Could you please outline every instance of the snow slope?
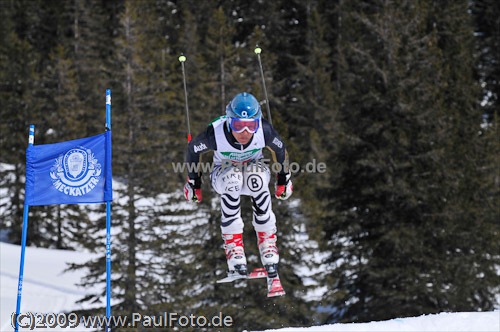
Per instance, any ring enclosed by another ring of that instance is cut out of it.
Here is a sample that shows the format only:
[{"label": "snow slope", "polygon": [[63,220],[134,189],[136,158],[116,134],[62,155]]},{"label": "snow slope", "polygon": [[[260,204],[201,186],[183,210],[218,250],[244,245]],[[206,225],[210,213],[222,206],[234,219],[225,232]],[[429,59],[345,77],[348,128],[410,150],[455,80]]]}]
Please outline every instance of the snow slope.
[{"label": "snow slope", "polygon": [[[21,312],[31,312],[52,313],[69,312],[82,308],[75,302],[92,289],[83,289],[76,286],[84,272],[63,272],[68,262],[81,262],[89,258],[89,254],[76,252],[27,247],[26,251],[25,268],[25,276],[23,286]],[[309,327],[293,327],[270,331],[288,332],[339,331],[416,331],[422,332],[429,331],[500,331],[500,311],[488,312],[446,313],[409,318],[400,318],[387,321],[351,324],[338,324]],[[1,287],[0,306],[0,331],[13,331],[9,321],[16,307],[18,274],[19,270],[20,246],[0,242],[0,283]],[[76,331],[68,327],[67,331]],[[82,330],[80,325],[78,331]]]},{"label": "snow slope", "polygon": [[336,324],[303,328],[286,328],[275,330],[267,330],[265,331],[294,332],[304,332],[357,331],[355,332],[368,331],[372,332],[377,331],[410,331],[415,332],[468,331],[474,332],[493,331],[500,332],[500,311],[492,312],[475,312],[453,313],[442,313],[434,315],[427,315],[418,317],[404,318],[400,318],[387,321],[364,323],[340,324]]},{"label": "snow slope", "polygon": [[[82,308],[75,302],[93,289],[84,289],[76,286],[85,271],[69,272],[63,272],[67,267],[66,263],[75,262],[84,262],[89,258],[89,254],[68,251],[26,247],[23,287],[22,291],[21,312],[56,313],[69,312]],[[0,331],[13,331],[10,322],[11,315],[16,310],[19,267],[21,249],[19,245],[8,244],[1,242],[0,247],[0,285],[1,289],[0,304]],[[73,331],[75,329],[67,329]]]}]

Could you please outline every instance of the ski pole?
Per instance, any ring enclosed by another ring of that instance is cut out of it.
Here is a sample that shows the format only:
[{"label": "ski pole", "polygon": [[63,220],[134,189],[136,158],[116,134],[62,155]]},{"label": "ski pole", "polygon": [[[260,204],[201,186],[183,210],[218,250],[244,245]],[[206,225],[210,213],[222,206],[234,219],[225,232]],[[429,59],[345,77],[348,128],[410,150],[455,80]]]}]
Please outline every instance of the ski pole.
[{"label": "ski pole", "polygon": [[187,134],[188,144],[191,140],[190,124],[189,120],[188,101],[187,89],[186,82],[185,72],[184,63],[186,61],[186,57],[181,53],[180,57],[178,58],[181,63],[182,68],[183,80],[184,91],[185,99],[186,120],[187,128]]},{"label": "ski pole", "polygon": [[[181,53],[181,54],[178,59],[181,63],[182,68],[183,80],[184,91],[185,99],[186,120],[188,135],[187,133],[188,144],[191,140],[190,124],[189,120],[188,101],[188,99],[187,90],[185,72],[184,63],[186,61],[186,57]],[[197,202],[198,202],[198,198],[197,198],[196,194],[193,194],[193,200]],[[187,179],[189,182],[189,177]]]},{"label": "ski pole", "polygon": [[267,111],[268,119],[269,122],[272,126],[272,121],[269,103],[266,86],[265,82],[263,69],[261,61],[260,54],[262,50],[257,44],[254,50],[254,51],[257,56],[260,69],[260,71],[262,82],[265,98]]}]

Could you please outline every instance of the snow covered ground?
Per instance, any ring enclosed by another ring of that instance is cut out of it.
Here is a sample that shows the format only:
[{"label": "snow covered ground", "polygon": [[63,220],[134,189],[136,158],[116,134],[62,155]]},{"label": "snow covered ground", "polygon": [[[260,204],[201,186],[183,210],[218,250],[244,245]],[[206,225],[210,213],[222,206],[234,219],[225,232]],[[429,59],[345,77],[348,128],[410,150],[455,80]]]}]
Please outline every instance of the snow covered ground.
[{"label": "snow covered ground", "polygon": [[[84,253],[28,247],[26,251],[25,275],[23,287],[21,312],[59,313],[68,312],[82,308],[75,302],[92,289],[83,289],[76,286],[79,281],[83,271],[73,272],[63,272],[68,262],[81,262],[88,259],[88,253]],[[460,331],[500,331],[500,311],[488,312],[444,313],[411,318],[400,318],[387,321],[352,324],[338,324],[310,327],[291,327],[272,331],[286,332],[291,331],[305,332],[320,331]],[[16,307],[18,274],[19,270],[20,246],[0,242],[0,283],[1,287],[0,306],[0,331],[13,331],[10,322],[10,318]],[[83,331],[80,325],[78,329],[67,328],[68,331]],[[53,329],[47,329],[44,331],[53,331]]]},{"label": "snow covered ground", "polygon": [[267,331],[292,332],[304,332],[357,331],[355,332],[368,331],[372,332],[377,331],[394,331],[431,332],[451,331],[449,332],[462,331],[480,332],[487,331],[500,331],[500,311],[492,312],[475,312],[453,313],[444,313],[408,318],[400,318],[387,321],[364,323],[342,324],[336,324],[304,328],[287,328],[275,330],[265,330]]},{"label": "snow covered ground", "polygon": [[[76,286],[85,271],[71,272],[64,272],[69,262],[82,263],[90,257],[88,253],[81,253],[68,251],[26,247],[23,287],[22,291],[21,312],[48,313],[68,313],[81,308],[76,302],[93,289],[84,289]],[[18,279],[21,246],[0,242],[0,285],[1,289],[0,304],[0,331],[13,331],[10,322],[12,313],[16,311]],[[76,331],[69,328],[67,330]]]}]

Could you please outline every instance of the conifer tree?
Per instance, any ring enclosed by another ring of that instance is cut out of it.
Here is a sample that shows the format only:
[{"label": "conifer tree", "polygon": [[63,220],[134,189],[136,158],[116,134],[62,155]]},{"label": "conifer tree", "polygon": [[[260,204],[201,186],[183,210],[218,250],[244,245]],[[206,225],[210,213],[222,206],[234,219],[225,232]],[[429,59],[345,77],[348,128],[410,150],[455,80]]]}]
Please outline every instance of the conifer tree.
[{"label": "conifer tree", "polygon": [[[465,157],[468,144],[477,144],[473,131],[478,122],[473,120],[475,94],[471,86],[471,54],[464,51],[473,31],[468,23],[466,2],[448,4],[442,7],[428,3],[399,3],[379,2],[376,7],[350,3],[343,8],[345,33],[349,43],[345,49],[351,74],[342,84],[348,88],[340,114],[342,135],[337,158],[340,170],[331,193],[336,217],[324,229],[334,247],[330,261],[335,270],[327,282],[334,285],[324,298],[337,307],[329,321],[363,321],[469,308],[477,308],[478,301],[488,308],[487,286],[475,282],[476,291],[472,291],[459,300],[452,289],[468,288],[466,280],[455,276],[467,266],[473,250],[459,238],[467,233],[473,220],[482,220],[480,214],[467,214],[472,220],[465,222],[465,209],[470,213],[483,204],[473,199],[469,206],[461,211],[463,217],[451,211],[464,203],[464,197],[471,198],[470,191],[456,186],[481,179],[470,173],[473,163]],[[468,275],[467,279],[472,280],[482,273],[489,273],[491,261]],[[491,249],[476,245],[475,249],[485,254]],[[489,228],[483,220],[480,227],[486,232]],[[455,32],[455,19],[462,22]],[[454,98],[458,95],[462,96],[458,105]],[[468,142],[460,141],[467,132]]]},{"label": "conifer tree", "polygon": [[161,54],[158,50],[157,38],[153,38],[149,30],[157,19],[154,13],[154,3],[145,4],[137,1],[126,1],[121,21],[121,33],[117,41],[117,55],[119,60],[122,85],[119,91],[123,93],[123,98],[119,104],[122,108],[124,117],[117,117],[116,126],[118,135],[113,136],[119,147],[116,155],[115,162],[117,173],[122,175],[127,182],[123,193],[129,200],[123,205],[124,215],[115,217],[116,223],[123,218],[123,231],[122,250],[118,249],[116,260],[125,263],[118,273],[123,274],[123,282],[119,283],[119,287],[123,290],[123,301],[119,307],[125,312],[133,312],[140,309],[142,287],[148,287],[139,276],[146,267],[145,262],[138,257],[144,244],[140,229],[145,228],[150,220],[148,216],[149,212],[139,208],[138,200],[142,197],[151,195],[155,190],[155,184],[159,184],[157,173],[151,168],[149,164],[157,165],[159,149],[155,149],[157,144],[154,139],[157,133],[157,128],[162,122],[157,120],[160,113],[158,109],[160,100],[153,97],[158,95],[157,90],[162,86],[156,81],[161,68],[157,68]]},{"label": "conifer tree", "polygon": [[475,20],[477,45],[479,72],[479,77],[483,85],[483,97],[481,102],[489,121],[493,123],[495,112],[498,116],[498,109],[500,90],[498,80],[500,73],[497,65],[500,43],[500,34],[499,36],[500,23],[498,19],[498,15],[500,11],[500,6],[498,2],[490,0],[475,0],[471,2],[471,11]]},{"label": "conifer tree", "polygon": [[[304,55],[297,55],[297,84],[293,92],[302,97],[301,101],[292,104],[292,112],[297,118],[293,121],[297,123],[295,131],[298,142],[307,142],[308,148],[302,146],[302,154],[298,160],[302,166],[313,161],[326,163],[329,155],[333,154],[335,147],[335,140],[331,138],[337,131],[335,119],[340,103],[333,79],[335,75],[333,69],[334,62],[331,58],[335,55],[329,45],[328,39],[331,33],[331,26],[325,22],[323,16],[318,12],[325,10],[312,2],[308,6],[307,35]],[[325,213],[324,209],[317,206],[323,190],[330,187],[329,181],[325,181],[331,170],[327,169],[325,173],[299,174],[299,180],[304,184],[301,193],[304,198],[308,197],[308,206],[312,212]]]},{"label": "conifer tree", "polygon": [[494,178],[490,175],[493,158],[489,155],[496,150],[491,143],[492,130],[486,130],[486,135],[482,133],[483,109],[479,107],[480,94],[479,85],[475,78],[475,53],[477,39],[474,34],[469,1],[455,2],[451,5],[433,4],[433,13],[438,17],[445,17],[437,25],[442,57],[446,62],[443,71],[448,79],[449,86],[453,88],[454,96],[450,95],[449,88],[443,89],[442,94],[449,126],[447,132],[448,140],[445,160],[448,176],[453,177],[454,182],[447,192],[445,214],[453,220],[447,229],[450,243],[444,255],[447,259],[446,269],[456,277],[444,280],[450,291],[443,294],[451,310],[462,311],[478,308],[482,310],[491,310],[495,304],[494,294],[499,282],[499,277],[496,271],[498,264],[498,257],[490,256],[492,252],[498,252],[500,229],[498,222],[498,212],[495,208],[495,199],[491,195],[494,191]]},{"label": "conifer tree", "polygon": [[[498,202],[500,194],[500,103],[499,94],[500,96],[500,73],[497,65],[500,52],[500,23],[498,19],[498,14],[500,11],[500,5],[498,2],[489,0],[477,0],[472,2],[471,9],[475,20],[478,58],[477,57],[478,76],[482,89],[481,105],[484,113],[485,121],[485,135],[489,138],[492,158],[491,159],[491,175],[493,179],[494,187],[491,191],[490,196],[493,202]],[[496,213],[497,215],[496,220],[500,219],[500,204],[492,203],[498,206]]]},{"label": "conifer tree", "polygon": [[[114,190],[118,197],[126,197],[125,200],[116,199],[112,205],[112,228],[121,230],[116,234],[115,244],[112,249],[113,273],[118,279],[112,282],[114,289],[113,297],[119,301],[114,310],[126,314],[143,310],[145,303],[151,303],[152,291],[156,281],[156,268],[152,267],[155,263],[150,260],[151,246],[151,231],[158,222],[159,216],[155,210],[141,204],[167,188],[165,142],[161,132],[166,128],[168,117],[165,113],[168,81],[162,58],[162,51],[165,47],[160,35],[154,35],[160,21],[154,1],[146,4],[139,1],[125,1],[119,28],[120,34],[115,41],[117,62],[111,67],[120,85],[114,86],[113,109],[120,110],[113,113],[112,123],[113,133],[113,174],[116,180]],[[84,264],[92,271],[82,284],[104,282],[104,256]],[[104,219],[102,218],[95,223],[88,226],[86,243],[95,249],[95,243],[104,242]],[[99,298],[103,293],[89,296],[85,301],[93,301]]]},{"label": "conifer tree", "polygon": [[[331,180],[335,165],[332,161],[335,154],[336,145],[339,128],[335,120],[340,108],[339,93],[336,89],[334,81],[335,76],[334,65],[337,61],[336,54],[330,44],[331,35],[336,27],[329,24],[325,19],[328,6],[332,6],[331,2],[309,1],[306,6],[308,14],[304,49],[296,54],[296,73],[291,75],[290,79],[296,82],[291,90],[292,101],[287,109],[288,121],[293,124],[288,130],[294,133],[294,142],[297,146],[294,155],[294,161],[299,163],[303,172],[299,172],[293,175],[294,187],[299,188],[297,195],[301,201],[300,209],[306,221],[303,226],[306,230],[303,239],[310,238],[302,244],[307,246],[304,250],[304,263],[311,272],[308,276],[312,279],[311,288],[317,286],[323,289],[326,285],[322,277],[328,270],[327,265],[316,257],[324,257],[322,251],[329,252],[328,245],[320,236],[324,220],[332,218],[335,213],[327,206],[332,200],[328,192],[332,184]],[[306,165],[318,164],[323,163],[325,168],[320,171],[316,169],[309,173],[310,169]],[[316,307],[317,303],[312,302],[310,307]]]},{"label": "conifer tree", "polygon": [[[77,80],[77,89],[75,95],[79,103],[79,108],[74,110],[77,114],[77,120],[79,124],[79,132],[82,137],[97,135],[103,132],[103,106],[106,89],[112,87],[113,77],[111,70],[110,58],[113,53],[111,40],[112,36],[108,31],[114,25],[110,17],[114,13],[109,13],[105,5],[95,1],[83,0],[73,0],[64,3],[65,7],[64,23],[62,25],[66,47],[73,61],[72,68],[75,72]],[[119,4],[116,0],[108,4]]]},{"label": "conifer tree", "polygon": [[237,92],[236,86],[240,80],[236,79],[241,71],[236,66],[237,49],[232,43],[234,38],[235,30],[232,22],[228,21],[222,7],[220,7],[212,12],[205,40],[204,57],[207,64],[206,68],[208,80],[205,85],[204,94],[209,96],[207,107],[210,111],[208,118],[213,118],[225,114],[225,109],[228,102]]},{"label": "conifer tree", "polygon": [[[0,99],[0,115],[2,119],[0,126],[2,134],[0,140],[1,162],[8,165],[2,167],[0,183],[1,189],[7,193],[6,199],[2,201],[2,212],[0,223],[4,229],[8,230],[8,239],[16,243],[20,243],[23,217],[24,185],[27,141],[29,125],[33,124],[37,125],[42,118],[36,93],[38,74],[38,67],[40,58],[36,48],[33,44],[33,26],[38,14],[35,5],[31,3],[7,2],[1,2],[0,74],[1,78]],[[43,223],[39,210],[33,209],[30,213],[30,225],[27,238],[28,244],[39,244],[48,239],[45,235],[37,231],[39,225]],[[38,139],[39,129],[35,128],[37,143],[43,143],[43,139]]]},{"label": "conifer tree", "polygon": [[[77,99],[77,81],[76,74],[73,69],[72,62],[64,46],[60,44],[51,52],[45,68],[40,75],[40,86],[37,90],[41,106],[41,111],[43,115],[39,122],[41,129],[45,132],[44,139],[46,143],[55,143],[84,137],[78,119],[81,109],[81,105]],[[80,223],[89,219],[86,214],[79,205],[36,206],[36,209],[43,211],[44,215],[43,229],[39,227],[39,231],[47,236],[51,242],[40,244],[44,246],[54,245],[58,249],[73,248],[77,243],[74,237],[79,237]]]}]

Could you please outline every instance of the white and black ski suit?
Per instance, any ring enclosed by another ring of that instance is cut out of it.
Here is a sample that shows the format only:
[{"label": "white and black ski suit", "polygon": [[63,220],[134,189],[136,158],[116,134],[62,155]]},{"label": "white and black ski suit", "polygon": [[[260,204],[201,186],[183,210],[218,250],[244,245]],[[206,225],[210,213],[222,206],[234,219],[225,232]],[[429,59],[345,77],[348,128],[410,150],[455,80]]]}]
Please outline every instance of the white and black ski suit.
[{"label": "white and black ski suit", "polygon": [[[276,233],[276,219],[272,210],[271,195],[269,188],[271,174],[268,166],[263,163],[262,149],[267,146],[272,150],[274,162],[279,163],[278,185],[285,184],[287,171],[287,156],[285,144],[279,135],[269,122],[263,119],[260,120],[259,128],[250,141],[244,145],[237,142],[227,124],[227,117],[223,116],[213,122],[201,133],[190,141],[188,146],[187,163],[199,163],[201,154],[213,150],[214,154],[213,162],[214,166],[210,178],[215,191],[221,195],[221,230],[223,234],[238,234],[243,233],[244,224],[241,217],[240,196],[247,195],[251,197],[253,210],[253,225],[256,232]],[[196,181],[200,181],[201,173],[189,172],[189,178]]]}]

